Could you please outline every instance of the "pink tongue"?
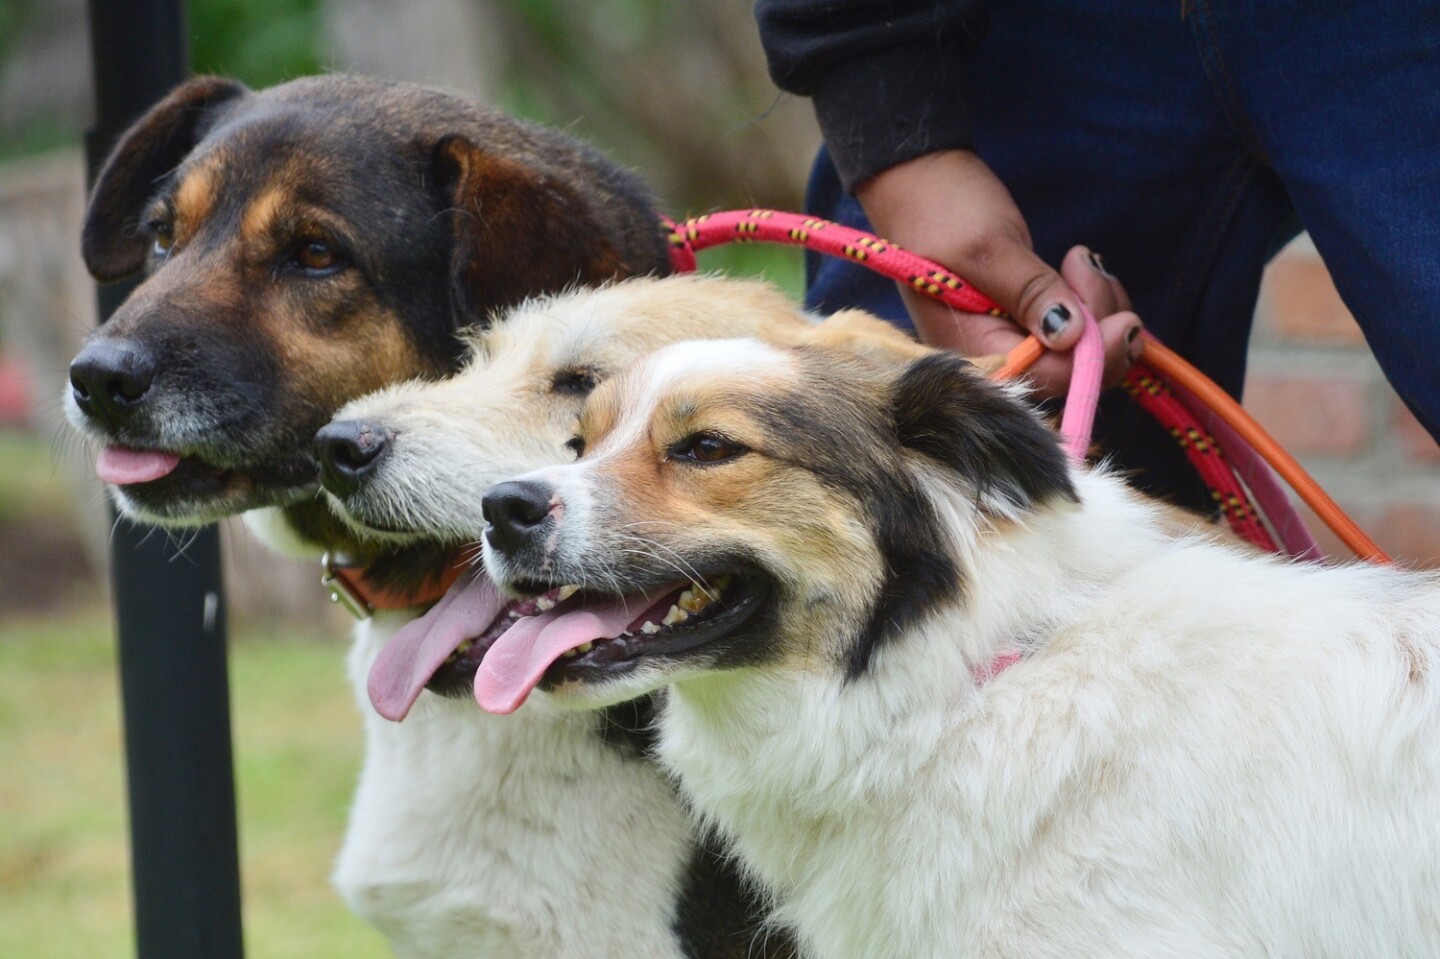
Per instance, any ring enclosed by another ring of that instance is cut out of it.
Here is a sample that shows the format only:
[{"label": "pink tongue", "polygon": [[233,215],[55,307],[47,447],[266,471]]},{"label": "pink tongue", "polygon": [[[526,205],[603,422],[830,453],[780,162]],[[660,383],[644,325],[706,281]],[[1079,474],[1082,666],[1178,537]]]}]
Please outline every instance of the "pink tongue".
[{"label": "pink tongue", "polygon": [[181,458],[177,454],[164,452],[135,450],[113,445],[108,445],[103,448],[96,461],[96,473],[103,482],[115,485],[125,485],[148,482],[164,477],[176,468]]},{"label": "pink tongue", "polygon": [[497,639],[486,653],[475,678],[475,699],[487,712],[507,715],[519,708],[549,668],[562,654],[587,642],[617,637],[642,613],[672,591],[672,587],[652,595],[621,598],[571,611],[561,609],[521,619]]},{"label": "pink tongue", "polygon": [[403,626],[379,653],[368,676],[367,688],[372,705],[381,716],[396,722],[404,718],[434,673],[465,639],[477,637],[491,625],[505,604],[490,577],[480,574],[474,577],[462,576],[428,612]]}]

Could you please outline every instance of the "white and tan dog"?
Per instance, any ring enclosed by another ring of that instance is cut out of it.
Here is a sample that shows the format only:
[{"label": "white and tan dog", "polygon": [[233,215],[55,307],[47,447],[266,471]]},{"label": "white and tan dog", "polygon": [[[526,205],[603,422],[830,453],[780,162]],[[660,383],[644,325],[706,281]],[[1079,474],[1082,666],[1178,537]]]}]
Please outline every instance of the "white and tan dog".
[{"label": "white and tan dog", "polygon": [[496,486],[485,497],[487,569],[508,588],[528,595],[581,586],[556,608],[520,621],[490,646],[475,683],[482,705],[506,713],[539,687],[547,700],[595,708],[668,685],[659,752],[701,815],[730,839],[743,863],[774,893],[778,919],[798,930],[806,954],[824,959],[999,957],[1440,957],[1440,582],[1434,576],[1381,567],[1296,565],[1173,531],[1114,476],[1072,468],[1029,408],[957,359],[938,354],[883,370],[832,351],[737,342],[675,345],[655,353],[590,397],[574,445],[581,459]]},{"label": "white and tan dog", "polygon": [[[761,910],[732,867],[693,830],[671,780],[648,758],[649,702],[592,713],[537,702],[522,716],[499,720],[476,709],[469,692],[488,644],[534,604],[508,607],[478,570],[422,618],[382,613],[362,625],[348,665],[366,721],[366,761],[334,880],[349,902],[412,956],[569,957],[786,956],[793,950],[784,937],[758,935]],[[320,436],[332,506],[364,539],[389,543],[404,566],[410,546],[429,554],[440,544],[476,559],[483,526],[478,497],[489,484],[526,470],[563,461],[576,418],[590,389],[655,348],[677,341],[743,335],[785,344],[826,342],[878,356],[914,355],[922,349],[892,328],[861,314],[839,314],[819,326],[767,285],[698,277],[625,282],[588,295],[533,300],[476,336],[467,369],[448,381],[404,385],[352,402]]]}]

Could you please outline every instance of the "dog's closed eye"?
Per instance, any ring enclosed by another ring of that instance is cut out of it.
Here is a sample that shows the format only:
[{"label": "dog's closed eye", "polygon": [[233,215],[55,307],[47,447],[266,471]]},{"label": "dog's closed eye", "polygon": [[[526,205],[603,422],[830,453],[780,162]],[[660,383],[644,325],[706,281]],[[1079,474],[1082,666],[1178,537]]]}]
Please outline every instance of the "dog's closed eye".
[{"label": "dog's closed eye", "polygon": [[585,449],[585,442],[583,438],[579,436],[574,436],[565,443],[566,448],[572,451],[577,459],[583,456]]},{"label": "dog's closed eye", "polygon": [[566,369],[557,372],[552,379],[551,388],[552,392],[557,394],[582,397],[587,396],[594,390],[598,381],[596,374],[590,369]]}]

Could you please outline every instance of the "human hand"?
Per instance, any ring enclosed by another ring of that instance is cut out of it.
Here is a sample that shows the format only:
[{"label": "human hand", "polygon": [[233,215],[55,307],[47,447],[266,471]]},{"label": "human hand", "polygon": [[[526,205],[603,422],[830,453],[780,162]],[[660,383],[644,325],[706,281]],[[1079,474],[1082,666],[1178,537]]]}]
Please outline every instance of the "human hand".
[{"label": "human hand", "polygon": [[1062,396],[1069,382],[1072,360],[1068,352],[1081,336],[1083,302],[1098,319],[1105,350],[1105,383],[1117,383],[1142,351],[1141,324],[1120,281],[1105,271],[1099,258],[1083,246],[1070,249],[1058,273],[1034,254],[1028,228],[1008,191],[978,156],[968,151],[952,150],[928,154],[892,167],[861,183],[856,192],[877,233],[909,250],[943,264],[974,285],[1010,313],[1014,319],[964,313],[902,287],[906,304],[922,341],[975,357],[1007,353],[1032,332],[1054,351],[1044,355],[1029,374],[1040,396]]}]

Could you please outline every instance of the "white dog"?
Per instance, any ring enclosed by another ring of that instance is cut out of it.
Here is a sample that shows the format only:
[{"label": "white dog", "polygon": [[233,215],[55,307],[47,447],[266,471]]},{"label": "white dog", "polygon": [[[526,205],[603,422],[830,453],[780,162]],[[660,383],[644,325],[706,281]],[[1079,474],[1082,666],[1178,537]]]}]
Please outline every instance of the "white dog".
[{"label": "white dog", "polygon": [[484,495],[486,568],[510,590],[531,595],[582,587],[553,610],[523,619],[491,645],[475,684],[481,704],[498,713],[515,709],[537,685],[555,699],[591,708],[668,686],[659,751],[698,810],[775,896],[778,919],[798,930],[806,954],[825,959],[953,959],[957,957],[1440,957],[1440,580],[1390,567],[1296,565],[1172,531],[1114,476],[1074,469],[1024,403],[942,354],[883,368],[827,350],[738,342],[677,345],[655,353],[590,397],[574,444],[579,462],[532,472]]},{"label": "white dog", "polygon": [[[773,957],[793,954],[785,937],[759,934],[763,911],[727,860],[695,833],[670,779],[648,758],[649,703],[592,713],[537,702],[523,717],[497,720],[468,701],[477,668],[492,638],[534,605],[506,608],[482,572],[463,578],[429,614],[411,622],[407,614],[380,614],[361,626],[348,666],[366,721],[366,762],[334,880],[353,908],[379,926],[406,956],[565,957]],[[334,510],[367,541],[387,543],[407,568],[409,548],[443,545],[476,559],[483,527],[478,495],[490,484],[518,472],[565,460],[574,422],[590,389],[653,349],[678,341],[746,334],[785,344],[828,342],[875,355],[910,355],[921,349],[901,333],[862,314],[839,314],[819,326],[769,286],[688,276],[663,283],[638,279],[581,296],[533,300],[473,339],[473,357],[464,371],[447,381],[395,387],[347,405],[321,435],[327,485]]]}]

